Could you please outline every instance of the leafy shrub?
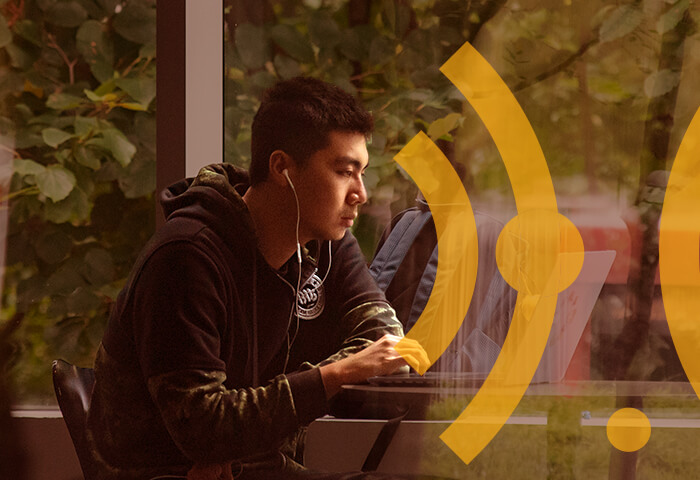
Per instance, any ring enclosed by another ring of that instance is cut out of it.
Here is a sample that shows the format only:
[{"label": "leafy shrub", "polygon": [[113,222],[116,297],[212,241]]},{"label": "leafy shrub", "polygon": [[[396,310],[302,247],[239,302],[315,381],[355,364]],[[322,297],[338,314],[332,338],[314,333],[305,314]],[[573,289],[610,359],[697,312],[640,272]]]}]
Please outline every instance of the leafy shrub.
[{"label": "leafy shrub", "polygon": [[153,230],[155,165],[155,0],[9,0],[2,4],[0,23],[0,98],[2,114],[3,149],[12,149],[14,173],[11,183],[5,286],[2,305],[4,318],[20,311],[26,314],[23,326],[15,336],[15,375],[20,397],[26,402],[43,393],[51,397],[49,367],[52,358],[63,357],[77,364],[91,364],[105,325],[108,312],[136,256]]}]

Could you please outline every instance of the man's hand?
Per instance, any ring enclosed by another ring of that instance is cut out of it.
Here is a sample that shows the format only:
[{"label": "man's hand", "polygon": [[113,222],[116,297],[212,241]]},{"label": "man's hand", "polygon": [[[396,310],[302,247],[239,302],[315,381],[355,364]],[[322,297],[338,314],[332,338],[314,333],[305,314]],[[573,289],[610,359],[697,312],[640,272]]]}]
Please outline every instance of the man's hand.
[{"label": "man's hand", "polygon": [[233,480],[231,468],[231,462],[228,463],[216,464],[211,465],[195,464],[189,471],[187,475],[187,480]]},{"label": "man's hand", "polygon": [[337,362],[322,366],[320,370],[328,399],[340,391],[341,385],[360,383],[373,376],[390,374],[402,367],[407,365],[406,361],[394,348],[398,342],[403,340],[402,347],[402,352],[412,358],[412,362],[417,364],[428,363],[427,355],[418,342],[392,335],[385,335],[381,339],[364,349]]}]

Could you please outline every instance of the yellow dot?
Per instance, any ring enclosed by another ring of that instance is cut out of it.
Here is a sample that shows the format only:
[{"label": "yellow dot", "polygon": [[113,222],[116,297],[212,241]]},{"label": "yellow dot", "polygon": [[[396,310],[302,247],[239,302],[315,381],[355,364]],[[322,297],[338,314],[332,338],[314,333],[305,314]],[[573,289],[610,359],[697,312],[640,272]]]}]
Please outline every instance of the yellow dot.
[{"label": "yellow dot", "polygon": [[555,294],[564,290],[576,279],[582,267],[584,246],[581,236],[575,225],[565,217],[555,211],[545,210],[529,210],[519,214],[507,223],[498,238],[496,254],[496,258],[499,269],[506,282],[519,292],[530,295]]},{"label": "yellow dot", "polygon": [[646,415],[638,409],[630,408],[624,408],[615,412],[609,419],[607,425],[607,435],[610,442],[616,449],[626,452],[631,452],[636,451],[644,447],[650,438],[651,430],[650,422]]}]

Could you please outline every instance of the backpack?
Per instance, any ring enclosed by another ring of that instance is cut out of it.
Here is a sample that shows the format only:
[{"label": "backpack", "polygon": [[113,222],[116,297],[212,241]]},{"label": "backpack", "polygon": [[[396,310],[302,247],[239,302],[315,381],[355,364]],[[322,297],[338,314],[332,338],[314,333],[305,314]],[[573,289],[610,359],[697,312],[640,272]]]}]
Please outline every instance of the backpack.
[{"label": "backpack", "polygon": [[[479,259],[476,283],[470,306],[458,332],[441,358],[430,371],[468,371],[489,372],[499,353],[512,318],[517,292],[504,281],[496,265],[495,253],[496,241],[504,224],[482,212],[474,211],[478,237],[464,241],[478,241]],[[431,294],[437,270],[438,245],[435,227],[431,212],[425,201],[419,201],[416,207],[403,211],[394,218],[383,234],[370,267],[370,272],[394,308],[406,332],[417,322]]]}]

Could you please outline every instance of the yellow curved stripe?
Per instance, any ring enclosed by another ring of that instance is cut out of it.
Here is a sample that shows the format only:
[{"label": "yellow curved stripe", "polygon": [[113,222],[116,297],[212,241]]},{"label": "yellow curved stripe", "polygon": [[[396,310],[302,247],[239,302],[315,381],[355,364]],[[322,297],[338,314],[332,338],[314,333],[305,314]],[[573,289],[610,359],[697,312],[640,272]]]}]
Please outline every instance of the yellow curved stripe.
[{"label": "yellow curved stripe", "polygon": [[460,91],[466,98],[484,123],[501,155],[511,182],[517,208],[519,213],[532,209],[543,209],[557,212],[557,204],[553,185],[541,146],[525,114],[510,90],[497,73],[468,41],[439,69]]},{"label": "yellow curved stripe", "polygon": [[[473,293],[476,277],[478,257],[478,245],[476,239],[476,226],[470,202],[459,178],[447,159],[431,140],[422,132],[414,137],[394,158],[413,179],[423,194],[431,209],[438,240],[438,267],[432,291],[426,306],[416,323],[406,335],[408,339],[418,341],[427,354],[430,364],[413,362],[410,356],[404,355],[414,369],[422,374],[439,358],[455,336],[467,312]],[[402,341],[395,347],[402,355],[408,352],[408,345]]]},{"label": "yellow curved stripe", "polygon": [[685,134],[672,167],[666,192],[660,221],[659,262],[660,279],[664,306],[669,327],[677,352],[686,373],[697,395],[700,396],[700,356],[697,349],[700,344],[700,213],[700,139],[700,108],[695,114]]},{"label": "yellow curved stripe", "polygon": [[[504,279],[518,291],[514,315],[500,355],[484,384],[458,419],[441,435],[441,439],[466,463],[470,462],[494,437],[517,406],[534,374],[544,351],[551,327],[558,293],[574,280],[582,265],[583,247],[580,235],[570,222],[557,213],[556,198],[546,162],[538,141],[521,107],[499,75],[470,44],[466,43],[440,69],[462,92],[485,124],[501,154],[513,188],[518,214],[501,233],[497,247],[497,262]],[[560,257],[561,252],[574,252],[569,258]]]},{"label": "yellow curved stripe", "polygon": [[[495,436],[510,416],[524,394],[534,373],[531,367],[533,359],[539,360],[535,352],[544,350],[548,337],[540,332],[550,330],[556,305],[556,295],[550,296],[546,301],[537,303],[538,299],[527,295],[518,294],[514,316],[507,340],[491,372],[478,392],[460,416],[439,437],[467,464],[471,462]],[[510,341],[516,337],[518,342]],[[527,345],[531,348],[521,348]],[[536,302],[536,307],[531,306]]]}]

